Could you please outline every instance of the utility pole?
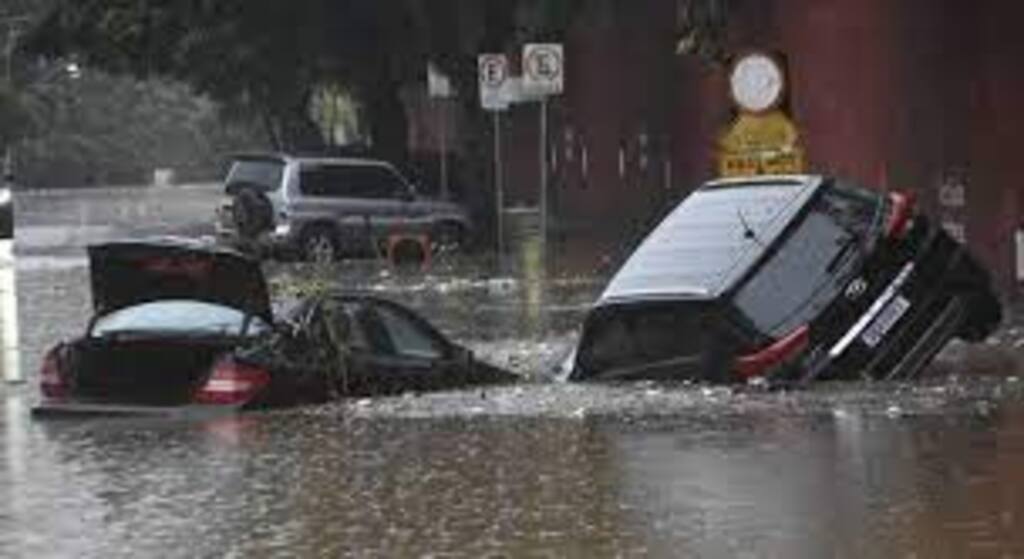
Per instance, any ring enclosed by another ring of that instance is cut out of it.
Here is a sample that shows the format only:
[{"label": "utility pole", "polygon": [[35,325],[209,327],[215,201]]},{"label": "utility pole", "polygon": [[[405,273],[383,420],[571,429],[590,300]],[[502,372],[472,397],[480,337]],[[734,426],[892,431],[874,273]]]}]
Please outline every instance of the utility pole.
[{"label": "utility pole", "polygon": [[[17,38],[19,31],[14,25],[8,22],[7,35],[7,39],[5,49],[5,74],[4,83],[9,93],[13,93],[13,57],[17,42]],[[11,181],[13,174],[13,156],[12,141],[9,137],[5,143],[3,167],[3,180],[5,184]]]},{"label": "utility pole", "polygon": [[[0,16],[0,21],[6,28],[6,42],[4,52],[4,84],[12,94],[14,90],[13,77],[13,65],[14,57],[17,47],[18,38],[21,32],[21,26],[30,21],[29,16]],[[9,137],[5,145],[3,165],[3,180],[6,185],[13,175],[13,143]]]},{"label": "utility pole", "polygon": [[[20,365],[18,315],[16,285],[16,271],[13,238],[2,238],[0,242],[0,368],[7,383],[13,384],[25,382]],[[14,93],[13,64],[21,25],[27,22],[30,18],[22,16],[0,17],[0,24],[5,25],[7,34],[4,52],[4,84],[12,98]],[[4,151],[2,186],[6,196],[12,196],[14,179],[13,174],[13,137],[8,137],[5,142]],[[14,218],[12,208],[11,211],[12,227]]]}]

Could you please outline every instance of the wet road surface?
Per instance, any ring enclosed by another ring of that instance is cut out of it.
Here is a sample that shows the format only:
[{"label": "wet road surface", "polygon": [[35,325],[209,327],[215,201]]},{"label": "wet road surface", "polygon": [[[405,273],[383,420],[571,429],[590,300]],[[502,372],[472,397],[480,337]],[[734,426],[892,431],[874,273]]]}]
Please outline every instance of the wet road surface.
[{"label": "wet road surface", "polygon": [[[976,377],[966,368],[919,386],[896,384],[824,384],[805,391],[781,392],[657,384],[578,386],[551,382],[550,371],[573,341],[573,326],[601,285],[600,278],[560,271],[548,277],[522,267],[503,273],[441,263],[430,277],[383,272],[371,265],[343,266],[334,276],[409,304],[484,357],[514,369],[532,380],[519,386],[339,403],[209,421],[110,420],[82,422],[35,422],[28,417],[39,353],[55,339],[80,333],[88,312],[87,275],[76,247],[41,243],[24,251],[18,266],[23,360],[29,384],[6,387],[0,406],[0,557],[399,557],[404,556],[647,557],[1024,557],[1024,383],[1007,370],[1002,377]],[[155,202],[131,200],[129,210],[107,209],[105,235],[124,231],[116,216],[147,212]],[[292,277],[309,271],[273,265],[268,270],[278,291],[286,296]],[[190,220],[168,219],[166,229],[202,229],[190,210],[180,210]],[[97,232],[87,220],[71,246]]]}]

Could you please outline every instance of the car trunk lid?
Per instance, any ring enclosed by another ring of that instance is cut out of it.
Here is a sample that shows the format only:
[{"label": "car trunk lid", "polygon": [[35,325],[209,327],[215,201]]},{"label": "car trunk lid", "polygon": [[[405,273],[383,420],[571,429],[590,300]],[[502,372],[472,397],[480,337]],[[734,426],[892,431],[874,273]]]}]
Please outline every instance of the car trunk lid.
[{"label": "car trunk lid", "polygon": [[272,322],[272,314],[266,281],[257,262],[236,252],[173,241],[163,242],[118,242],[92,246],[88,248],[94,308],[96,317],[137,304],[166,299],[181,299],[201,301],[230,307]]}]

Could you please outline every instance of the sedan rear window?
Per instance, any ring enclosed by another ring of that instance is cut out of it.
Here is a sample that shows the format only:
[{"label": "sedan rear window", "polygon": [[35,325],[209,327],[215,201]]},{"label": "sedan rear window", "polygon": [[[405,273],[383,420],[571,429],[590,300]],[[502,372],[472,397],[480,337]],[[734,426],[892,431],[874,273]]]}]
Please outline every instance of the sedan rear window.
[{"label": "sedan rear window", "polygon": [[250,317],[247,332],[242,332],[246,325],[246,315],[241,311],[228,307],[199,301],[181,300],[161,300],[137,305],[121,309],[98,318],[93,325],[91,335],[97,337],[120,333],[187,334],[254,335],[268,330],[269,326],[258,317]]}]

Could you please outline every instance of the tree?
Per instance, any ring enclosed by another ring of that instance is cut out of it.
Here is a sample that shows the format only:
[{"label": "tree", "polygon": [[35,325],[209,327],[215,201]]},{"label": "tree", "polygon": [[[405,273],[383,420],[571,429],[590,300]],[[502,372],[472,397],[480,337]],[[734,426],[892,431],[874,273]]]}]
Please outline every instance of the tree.
[{"label": "tree", "polygon": [[406,148],[407,120],[399,95],[403,84],[422,80],[428,59],[436,62],[450,74],[468,95],[475,86],[475,56],[482,46],[495,48],[524,31],[544,36],[556,35],[582,0],[292,0],[288,2],[265,0],[194,0],[175,2],[148,0],[60,0],[31,37],[33,51],[51,55],[77,54],[88,64],[116,72],[131,72],[139,76],[161,75],[183,80],[217,100],[258,113],[279,149],[315,148],[321,137],[309,117],[312,98],[324,86],[344,87],[358,101],[373,145],[381,154],[400,157]]}]

